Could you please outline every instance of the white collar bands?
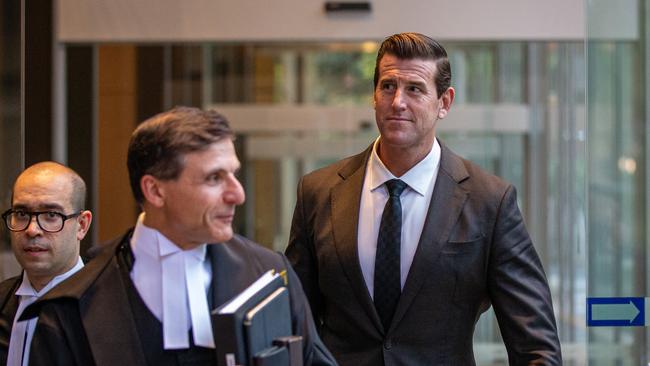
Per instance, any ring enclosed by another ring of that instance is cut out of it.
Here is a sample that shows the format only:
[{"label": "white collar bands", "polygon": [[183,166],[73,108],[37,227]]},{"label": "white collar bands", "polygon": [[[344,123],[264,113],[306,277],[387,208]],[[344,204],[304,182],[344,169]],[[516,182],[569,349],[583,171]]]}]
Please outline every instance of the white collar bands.
[{"label": "white collar bands", "polygon": [[214,348],[214,340],[211,326],[207,295],[211,280],[211,264],[206,259],[207,243],[189,250],[183,250],[172,242],[157,230],[144,225],[144,212],[138,219],[131,242],[135,261],[131,276],[135,286],[148,308],[163,325],[164,349],[184,349],[190,346],[188,330],[192,329],[194,343],[199,346]]}]

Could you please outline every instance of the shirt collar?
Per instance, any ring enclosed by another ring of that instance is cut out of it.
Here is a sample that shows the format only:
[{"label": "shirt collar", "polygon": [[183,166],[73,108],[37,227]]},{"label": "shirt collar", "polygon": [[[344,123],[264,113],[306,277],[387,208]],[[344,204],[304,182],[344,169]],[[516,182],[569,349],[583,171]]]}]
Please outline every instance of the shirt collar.
[{"label": "shirt collar", "polygon": [[77,263],[70,269],[64,273],[56,276],[51,279],[40,291],[36,291],[32,286],[26,271],[23,271],[23,277],[22,282],[15,294],[19,296],[36,297],[40,297],[52,288],[61,282],[66,279],[79,270],[84,266],[82,259],[78,257]]},{"label": "shirt collar", "polygon": [[436,138],[434,138],[434,142],[431,150],[422,160],[400,177],[396,177],[391,173],[378,156],[377,149],[379,145],[380,136],[374,142],[371,155],[369,159],[370,190],[373,191],[381,186],[388,180],[398,178],[403,181],[413,190],[423,197],[425,195],[428,187],[434,180],[434,173],[440,162],[441,148]]},{"label": "shirt collar", "polygon": [[[175,253],[184,251],[156,229],[149,227],[144,224],[145,213],[144,212],[139,215],[134,231],[131,242],[133,252],[136,259],[140,255],[144,255],[156,258],[162,258]],[[207,245],[204,243],[192,249],[185,251],[186,255],[190,255],[201,261],[205,260],[207,249]]]}]

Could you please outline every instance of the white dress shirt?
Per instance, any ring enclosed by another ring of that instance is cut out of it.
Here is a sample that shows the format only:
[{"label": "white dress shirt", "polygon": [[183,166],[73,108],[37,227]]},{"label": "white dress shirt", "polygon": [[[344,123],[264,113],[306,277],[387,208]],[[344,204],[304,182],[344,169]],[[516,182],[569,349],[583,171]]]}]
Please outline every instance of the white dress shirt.
[{"label": "white dress shirt", "polygon": [[7,363],[8,366],[24,366],[28,365],[31,344],[38,317],[23,321],[17,321],[26,307],[33,303],[55,286],[66,279],[79,270],[84,266],[82,259],[79,257],[77,263],[71,269],[64,273],[55,277],[45,286],[39,292],[33,288],[26,272],[23,271],[22,282],[15,294],[20,297],[17,311],[14,320],[12,328]]},{"label": "white dress shirt", "polygon": [[402,224],[400,258],[400,281],[402,290],[406,280],[418,245],[431,200],[440,163],[441,148],[436,138],[430,152],[426,157],[400,177],[395,177],[386,167],[377,154],[378,145],[380,137],[374,143],[371,155],[366,166],[366,172],[363,184],[360,205],[358,231],[358,252],[360,264],[365,282],[371,297],[374,297],[374,272],[377,241],[382,214],[389,195],[384,183],[389,180],[399,178],[409,186],[401,194],[402,214]]},{"label": "white dress shirt", "polygon": [[192,329],[194,343],[200,346],[214,348],[214,344],[207,298],[212,276],[211,262],[206,259],[207,243],[189,250],[183,250],[172,242],[157,230],[144,225],[144,212],[139,217],[131,241],[131,245],[135,261],[130,275],[134,285],[146,306],[162,324],[164,349],[185,349],[190,347],[189,330]]}]

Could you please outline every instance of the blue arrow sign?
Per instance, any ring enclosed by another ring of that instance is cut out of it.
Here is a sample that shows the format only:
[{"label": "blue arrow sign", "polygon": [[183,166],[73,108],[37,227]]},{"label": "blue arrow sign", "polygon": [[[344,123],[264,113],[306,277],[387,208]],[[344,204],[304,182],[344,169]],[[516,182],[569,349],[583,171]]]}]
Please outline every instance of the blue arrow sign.
[{"label": "blue arrow sign", "polygon": [[587,326],[645,326],[645,298],[641,297],[612,297],[610,298],[587,298]]}]

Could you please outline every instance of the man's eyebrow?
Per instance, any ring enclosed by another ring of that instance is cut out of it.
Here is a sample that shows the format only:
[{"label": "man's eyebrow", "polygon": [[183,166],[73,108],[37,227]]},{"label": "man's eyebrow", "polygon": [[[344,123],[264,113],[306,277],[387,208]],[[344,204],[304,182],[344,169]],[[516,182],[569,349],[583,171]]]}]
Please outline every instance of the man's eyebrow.
[{"label": "man's eyebrow", "polygon": [[241,170],[241,165],[237,165],[231,170],[230,168],[226,167],[219,167],[212,169],[208,170],[205,175],[210,175],[218,173],[227,173],[232,172],[236,174],[237,173]]},{"label": "man's eyebrow", "polygon": [[221,168],[218,168],[210,169],[204,172],[204,175],[207,176],[213,175],[216,174],[220,174],[224,172],[225,170],[226,169],[219,167]]},{"label": "man's eyebrow", "polygon": [[394,81],[396,78],[393,76],[384,76],[379,79],[380,82],[390,81]]},{"label": "man's eyebrow", "polygon": [[419,81],[408,81],[406,84],[409,86],[414,86],[420,89],[425,90],[429,87],[428,86],[426,82],[417,80]]},{"label": "man's eyebrow", "polygon": [[61,205],[52,203],[47,203],[49,204],[44,204],[39,206],[39,209],[50,210],[58,210],[63,211],[64,209]]},{"label": "man's eyebrow", "polygon": [[15,209],[28,211],[32,210],[33,211],[51,211],[49,210],[63,211],[64,208],[60,205],[55,203],[52,203],[40,204],[34,207],[35,206],[31,206],[24,204],[19,203],[14,205],[13,204],[12,209],[17,210]]},{"label": "man's eyebrow", "polygon": [[407,80],[406,82],[407,84],[416,85],[426,85],[427,83],[423,80]]}]

